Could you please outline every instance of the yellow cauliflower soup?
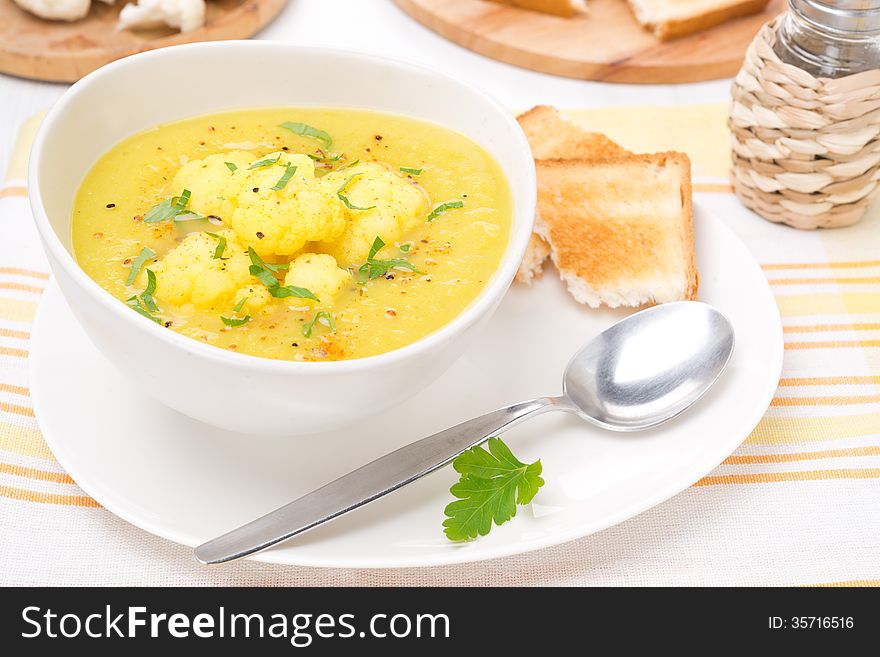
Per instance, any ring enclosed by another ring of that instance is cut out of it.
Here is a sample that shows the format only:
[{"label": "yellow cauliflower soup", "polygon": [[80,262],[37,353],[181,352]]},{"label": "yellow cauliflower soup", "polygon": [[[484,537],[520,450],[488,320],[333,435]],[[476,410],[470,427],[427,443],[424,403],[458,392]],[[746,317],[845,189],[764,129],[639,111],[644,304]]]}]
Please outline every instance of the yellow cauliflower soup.
[{"label": "yellow cauliflower soup", "polygon": [[507,246],[511,227],[511,194],[499,166],[480,146],[452,130],[406,117],[360,110],[280,108],[229,112],[163,125],[127,139],[102,156],[85,177],[75,198],[72,226],[75,259],[92,278],[132,310],[159,325],[220,348],[275,359],[319,361],[361,358],[409,345],[449,322],[476,298],[496,270]]}]

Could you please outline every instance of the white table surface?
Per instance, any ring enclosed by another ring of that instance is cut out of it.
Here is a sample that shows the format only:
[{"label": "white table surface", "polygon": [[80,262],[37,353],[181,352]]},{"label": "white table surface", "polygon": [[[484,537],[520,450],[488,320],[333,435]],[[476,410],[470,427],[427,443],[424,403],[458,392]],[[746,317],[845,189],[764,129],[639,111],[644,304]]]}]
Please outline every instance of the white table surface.
[{"label": "white table surface", "polygon": [[[608,105],[665,105],[722,101],[728,99],[730,80],[678,85],[629,85],[579,81],[534,72],[501,63],[471,52],[440,37],[410,18],[390,0],[289,0],[288,4],[275,21],[255,37],[362,51],[411,60],[449,73],[489,91],[512,109],[526,109],[535,104],[551,104],[560,107],[590,107]],[[33,81],[0,74],[0,174],[4,173],[19,128],[23,122],[35,113],[48,109],[69,85]]]}]

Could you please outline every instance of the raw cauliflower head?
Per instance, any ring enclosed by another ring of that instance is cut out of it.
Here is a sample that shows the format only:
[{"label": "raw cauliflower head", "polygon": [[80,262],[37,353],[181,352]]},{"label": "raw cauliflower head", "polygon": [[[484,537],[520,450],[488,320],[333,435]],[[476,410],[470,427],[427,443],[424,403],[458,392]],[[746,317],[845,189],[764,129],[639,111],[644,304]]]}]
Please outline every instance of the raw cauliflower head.
[{"label": "raw cauliflower head", "polygon": [[236,302],[247,295],[246,309],[253,310],[261,308],[269,299],[268,291],[249,274],[250,259],[246,248],[237,238],[233,231],[223,230],[215,234],[226,238],[227,242],[221,258],[214,258],[219,239],[205,232],[196,232],[188,234],[179,245],[170,251],[152,268],[157,278],[157,287],[155,295],[160,304],[165,303],[180,307],[191,306],[196,309],[229,312]]},{"label": "raw cauliflower head", "polygon": [[190,161],[182,167],[175,176],[172,185],[175,194],[179,194],[185,189],[191,190],[191,198],[187,208],[203,215],[212,215],[224,218],[226,199],[237,194],[237,187],[233,181],[233,173],[226,164],[227,161],[240,168],[245,167],[253,160],[253,154],[246,151],[237,150],[208,156],[203,159]]},{"label": "raw cauliflower head", "polygon": [[[344,266],[356,266],[364,262],[376,237],[381,237],[388,245],[399,239],[407,232],[423,221],[430,208],[430,201],[422,189],[406,178],[379,163],[362,163],[347,169],[326,174],[322,181],[336,191],[345,184],[343,193],[352,205],[372,209],[367,210],[345,209],[348,225],[340,238],[320,249],[334,256],[337,261]],[[344,184],[353,175],[349,183]]]},{"label": "raw cauliflower head", "polygon": [[[246,167],[240,168],[232,175],[238,190],[237,196],[229,200],[234,207],[228,220],[242,242],[253,247],[260,255],[290,256],[300,250],[308,242],[323,242],[337,239],[345,228],[346,224],[341,201],[337,198],[334,190],[315,177],[314,164],[307,156],[279,152],[264,156],[259,160],[278,160],[275,164],[250,169]],[[296,166],[296,171],[281,189],[273,189],[280,181],[288,166]]]},{"label": "raw cauliflower head", "polygon": [[314,253],[307,253],[297,257],[291,262],[283,284],[303,287],[309,290],[319,298],[320,302],[307,299],[296,299],[297,303],[301,301],[308,305],[325,307],[331,305],[333,300],[350,280],[351,276],[349,271],[338,267],[335,259],[331,255]]}]

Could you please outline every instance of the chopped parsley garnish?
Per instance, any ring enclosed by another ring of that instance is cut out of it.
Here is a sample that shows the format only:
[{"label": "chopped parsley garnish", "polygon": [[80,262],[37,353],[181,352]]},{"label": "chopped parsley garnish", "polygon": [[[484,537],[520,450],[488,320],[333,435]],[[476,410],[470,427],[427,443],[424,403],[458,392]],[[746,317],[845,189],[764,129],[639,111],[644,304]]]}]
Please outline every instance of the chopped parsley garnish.
[{"label": "chopped parsley garnish", "polygon": [[221,317],[222,322],[227,326],[232,327],[237,327],[241,326],[245,324],[251,319],[251,315],[247,315],[240,319],[239,319],[222,316]]},{"label": "chopped parsley garnish", "polygon": [[159,324],[163,324],[161,320],[152,314],[160,311],[153,298],[157,285],[157,280],[153,271],[147,269],[148,284],[145,290],[139,295],[130,297],[125,303],[134,310],[143,316]]},{"label": "chopped parsley garnish", "polygon": [[354,210],[364,211],[372,209],[376,207],[375,205],[367,207],[362,207],[352,204],[346,196],[342,192],[346,190],[346,189],[353,179],[362,175],[362,173],[355,173],[348,177],[344,183],[340,187],[337,191],[338,198],[343,201],[347,208]]},{"label": "chopped parsley garnish", "polygon": [[158,312],[159,310],[153,298],[157,285],[157,280],[154,272],[150,269],[146,269],[148,280],[147,286],[140,296],[140,298],[146,308],[153,313]]},{"label": "chopped parsley garnish", "polygon": [[356,158],[356,160],[346,164],[338,169],[338,171],[340,171],[348,169],[353,167],[359,164],[360,160]]},{"label": "chopped parsley garnish", "polygon": [[238,169],[237,165],[231,162],[224,162],[225,166],[232,172],[236,171]]},{"label": "chopped parsley garnish", "polygon": [[399,246],[399,248],[400,252],[405,254],[409,252],[411,248],[412,244],[410,243],[404,243]]},{"label": "chopped parsley garnish", "polygon": [[311,291],[305,288],[292,285],[281,285],[275,276],[275,272],[288,269],[289,264],[273,264],[267,263],[255,252],[253,248],[249,246],[248,253],[252,263],[249,268],[249,273],[257,278],[267,287],[270,294],[276,298],[297,297],[320,301]]},{"label": "chopped parsley garnish", "polygon": [[489,533],[493,524],[500,525],[515,517],[517,505],[529,504],[544,483],[540,459],[530,465],[520,462],[499,438],[491,437],[488,441],[488,451],[479,446],[467,450],[453,460],[452,465],[461,476],[459,481],[449,490],[456,499],[445,508],[446,518],[443,523],[446,536],[452,541],[471,540]]},{"label": "chopped parsley garnish", "polygon": [[234,306],[233,311],[236,313],[240,312],[245,304],[249,297],[244,297]]},{"label": "chopped parsley garnish", "polygon": [[302,330],[304,337],[311,337],[315,324],[319,322],[329,328],[330,332],[335,332],[335,324],[332,315],[326,311],[319,311],[313,316],[312,320],[303,325]]},{"label": "chopped parsley garnish", "polygon": [[249,170],[266,167],[276,164],[280,159],[280,154],[274,158],[268,158],[260,160],[251,164],[248,168]]},{"label": "chopped parsley garnish", "polygon": [[460,200],[451,201],[445,202],[439,205],[432,210],[427,217],[427,221],[429,222],[448,210],[463,207],[464,203]]},{"label": "chopped parsley garnish", "polygon": [[252,266],[256,266],[271,272],[276,272],[286,270],[289,268],[289,264],[284,263],[274,264],[266,263],[255,251],[252,247],[248,247],[248,254],[252,263]]},{"label": "chopped parsley garnish", "polygon": [[324,152],[319,150],[320,155],[310,153],[306,155],[314,161],[324,164],[331,164],[339,161],[343,156],[343,154],[324,154]]},{"label": "chopped parsley garnish", "polygon": [[420,175],[422,173],[422,169],[418,169],[406,167],[400,167],[400,171],[411,175],[416,176]]},{"label": "chopped parsley garnish", "polygon": [[293,176],[297,170],[297,166],[288,163],[285,170],[283,174],[276,184],[271,187],[271,189],[278,191],[282,190]]},{"label": "chopped parsley garnish", "polygon": [[213,255],[213,259],[221,259],[227,245],[227,240],[225,236],[210,232],[206,232],[206,234],[218,240],[218,244]]},{"label": "chopped parsley garnish", "polygon": [[144,223],[155,223],[171,219],[180,220],[200,219],[205,217],[199,214],[187,209],[191,194],[190,190],[184,189],[180,195],[167,199],[152,207],[144,217]]},{"label": "chopped parsley garnish", "polygon": [[386,245],[381,237],[377,236],[374,241],[368,254],[367,261],[358,268],[357,273],[358,283],[363,284],[370,280],[384,276],[392,269],[402,269],[418,273],[418,271],[412,263],[405,259],[399,258],[384,260],[379,260],[375,258],[376,254]]},{"label": "chopped parsley garnish", "polygon": [[126,286],[132,286],[145,262],[155,257],[156,253],[147,247],[144,247],[139,254],[133,261],[129,275],[126,281]]},{"label": "chopped parsley garnish", "polygon": [[326,149],[330,149],[333,143],[330,135],[324,131],[313,127],[304,123],[287,121],[278,126],[291,131],[297,135],[310,137],[318,139],[324,143]]}]

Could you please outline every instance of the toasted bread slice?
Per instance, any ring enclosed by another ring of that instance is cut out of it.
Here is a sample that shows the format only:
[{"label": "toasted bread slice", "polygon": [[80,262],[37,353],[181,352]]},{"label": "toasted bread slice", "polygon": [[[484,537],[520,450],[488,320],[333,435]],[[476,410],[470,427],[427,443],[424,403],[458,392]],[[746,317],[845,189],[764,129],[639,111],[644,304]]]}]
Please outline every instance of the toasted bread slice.
[{"label": "toasted bread slice", "polygon": [[679,153],[657,153],[601,161],[579,160],[537,160],[539,211],[535,230],[550,246],[552,259],[575,300],[594,307],[604,304],[612,307],[633,306],[696,298],[697,284],[693,245],[692,198],[690,163],[686,155]]},{"label": "toasted bread slice", "polygon": [[667,40],[704,30],[731,19],[760,12],[765,8],[770,0],[628,0],[638,22],[651,31],[661,40]]},{"label": "toasted bread slice", "polygon": [[[537,106],[517,117],[520,124],[529,142],[533,155],[537,159],[567,159],[571,158],[584,160],[605,159],[625,156],[632,154],[601,133],[587,132],[564,118],[555,108],[547,106]],[[543,273],[543,265],[550,252],[550,246],[536,234],[531,239],[516,277],[518,281],[529,284]]]},{"label": "toasted bread slice", "polygon": [[516,275],[516,280],[529,285],[533,282],[534,278],[539,278],[543,272],[543,265],[550,253],[550,246],[540,235],[533,233],[531,237],[524,256]]},{"label": "toasted bread slice", "polygon": [[546,106],[537,106],[516,117],[528,140],[535,159],[606,159],[630,154],[631,153],[601,133],[589,132],[562,117],[556,108]]},{"label": "toasted bread slice", "polygon": [[524,9],[566,17],[571,17],[583,13],[587,10],[587,4],[586,0],[493,0],[496,2],[513,6]]}]

